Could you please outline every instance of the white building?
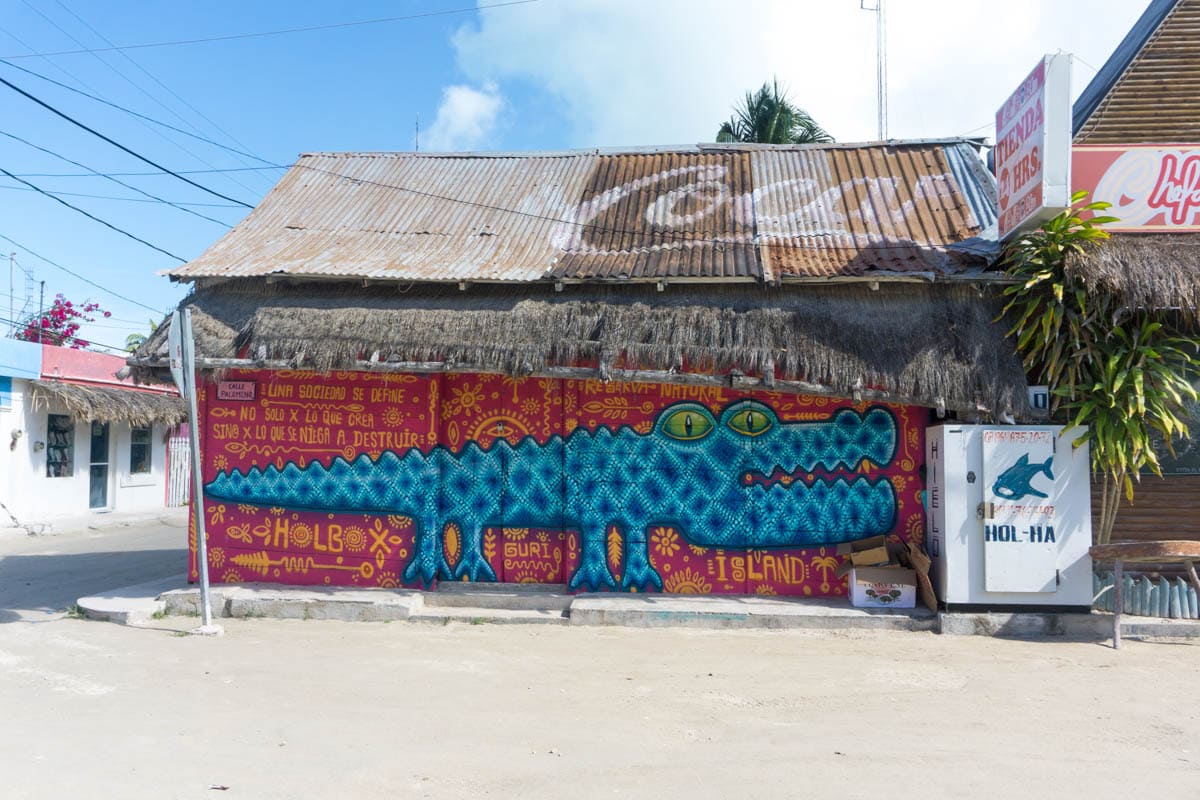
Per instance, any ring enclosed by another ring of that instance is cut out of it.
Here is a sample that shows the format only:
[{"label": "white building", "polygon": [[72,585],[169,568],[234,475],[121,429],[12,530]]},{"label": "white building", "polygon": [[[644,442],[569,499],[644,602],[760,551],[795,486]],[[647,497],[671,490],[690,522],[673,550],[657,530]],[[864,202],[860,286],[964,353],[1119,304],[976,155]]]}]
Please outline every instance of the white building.
[{"label": "white building", "polygon": [[171,469],[171,438],[185,417],[185,405],[172,388],[138,387],[115,376],[125,363],[119,356],[0,339],[0,499],[8,513],[0,512],[0,526],[25,526],[115,512],[150,513],[167,508],[171,494],[175,505],[186,501],[186,491],[180,492],[180,480],[186,487],[186,448],[175,447],[175,470]]}]

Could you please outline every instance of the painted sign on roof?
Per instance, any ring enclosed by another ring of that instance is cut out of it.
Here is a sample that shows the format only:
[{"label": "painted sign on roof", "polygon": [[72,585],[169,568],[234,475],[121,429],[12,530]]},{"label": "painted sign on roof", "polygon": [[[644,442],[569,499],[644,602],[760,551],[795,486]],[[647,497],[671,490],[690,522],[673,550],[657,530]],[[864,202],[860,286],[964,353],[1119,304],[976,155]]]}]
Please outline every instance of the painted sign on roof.
[{"label": "painted sign on roof", "polygon": [[1077,145],[1072,149],[1073,189],[1089,191],[1089,200],[1110,202],[1114,205],[1106,212],[1120,219],[1105,226],[1112,231],[1180,233],[1200,231],[1200,144],[1187,145]]},{"label": "painted sign on roof", "polygon": [[986,266],[996,254],[994,186],[970,141],[953,140],[822,146],[715,145],[632,150],[521,154],[346,153],[304,155],[247,218],[193,261],[169,273],[179,281],[208,277],[265,276],[413,281],[527,282],[543,280],[591,282],[685,280],[760,281],[882,273],[957,273]]}]

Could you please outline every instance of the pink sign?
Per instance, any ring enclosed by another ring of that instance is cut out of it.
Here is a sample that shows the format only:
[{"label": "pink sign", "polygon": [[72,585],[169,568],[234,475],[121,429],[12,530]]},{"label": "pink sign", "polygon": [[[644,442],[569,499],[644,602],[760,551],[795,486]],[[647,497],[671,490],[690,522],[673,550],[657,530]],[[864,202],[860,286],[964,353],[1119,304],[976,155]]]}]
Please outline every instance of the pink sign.
[{"label": "pink sign", "polygon": [[1002,239],[1047,219],[1069,205],[1069,103],[1070,55],[1045,56],[996,113],[995,171],[999,185],[999,234]]},{"label": "pink sign", "polygon": [[1088,190],[1090,200],[1111,202],[1114,206],[1106,212],[1120,220],[1107,226],[1114,230],[1144,232],[1189,232],[1200,230],[1200,144],[1175,145],[1081,145],[1073,148],[1072,165],[1075,190]]},{"label": "pink sign", "polygon": [[244,401],[252,401],[256,399],[256,385],[255,381],[238,380],[234,381],[220,381],[217,386],[217,397],[221,400]]}]

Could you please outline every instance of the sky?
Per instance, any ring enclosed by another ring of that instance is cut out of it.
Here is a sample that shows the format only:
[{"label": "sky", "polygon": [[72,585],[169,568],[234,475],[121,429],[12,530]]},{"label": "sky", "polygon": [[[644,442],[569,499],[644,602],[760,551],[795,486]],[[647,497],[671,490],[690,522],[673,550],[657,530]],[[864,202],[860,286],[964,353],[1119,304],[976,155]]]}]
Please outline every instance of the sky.
[{"label": "sky", "polygon": [[[36,309],[42,281],[47,305],[58,292],[77,303],[93,299],[112,314],[84,327],[83,335],[100,345],[121,347],[129,333],[148,331],[188,290],[159,273],[198,256],[257,204],[298,154],[305,152],[414,149],[423,150],[543,150],[710,142],[744,94],[773,78],[839,142],[876,140],[876,18],[856,0],[410,0],[343,3],[266,0],[145,1],[0,0],[0,77],[62,113],[63,117],[0,83],[0,314],[0,329]],[[1092,0],[1084,14],[1066,0],[884,0],[889,138],[993,137],[994,111],[1046,52],[1074,53],[1073,95],[1080,93],[1146,7],[1149,0]],[[85,125],[154,165],[75,125]]]}]

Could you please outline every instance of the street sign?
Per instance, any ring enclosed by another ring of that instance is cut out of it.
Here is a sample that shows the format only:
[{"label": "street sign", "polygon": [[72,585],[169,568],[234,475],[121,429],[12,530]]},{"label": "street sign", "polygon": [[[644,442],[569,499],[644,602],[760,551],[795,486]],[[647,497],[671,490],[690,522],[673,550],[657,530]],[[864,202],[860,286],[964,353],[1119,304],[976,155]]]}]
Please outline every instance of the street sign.
[{"label": "street sign", "polygon": [[1033,229],[1070,206],[1071,131],[1070,78],[1071,54],[1060,53],[1045,56],[996,113],[995,173],[999,184],[999,238],[1003,240],[1026,230]]}]

